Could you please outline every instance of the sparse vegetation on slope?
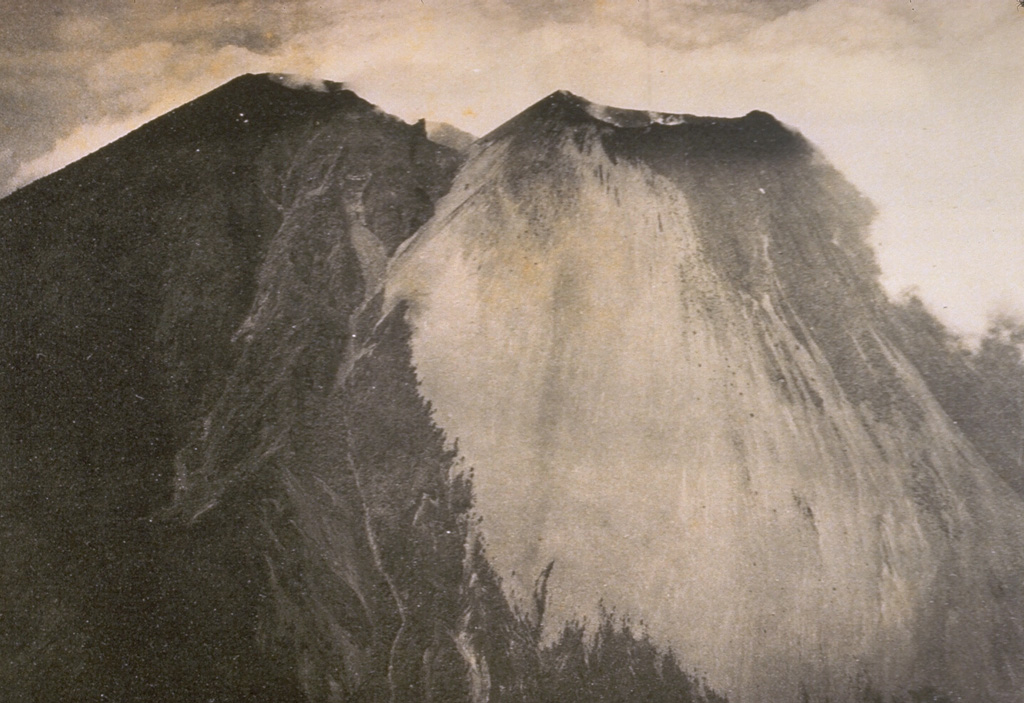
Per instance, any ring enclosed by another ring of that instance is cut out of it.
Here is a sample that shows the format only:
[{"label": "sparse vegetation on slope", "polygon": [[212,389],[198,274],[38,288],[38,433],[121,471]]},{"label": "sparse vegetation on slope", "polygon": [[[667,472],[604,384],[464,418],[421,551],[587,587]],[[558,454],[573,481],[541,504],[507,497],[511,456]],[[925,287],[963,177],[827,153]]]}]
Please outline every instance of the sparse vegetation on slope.
[{"label": "sparse vegetation on slope", "polygon": [[893,308],[902,336],[903,347],[945,411],[970,440],[978,451],[1009,485],[1024,496],[1024,322],[1007,315],[994,316],[979,344],[974,349],[948,329],[930,313],[919,298],[911,295]]}]

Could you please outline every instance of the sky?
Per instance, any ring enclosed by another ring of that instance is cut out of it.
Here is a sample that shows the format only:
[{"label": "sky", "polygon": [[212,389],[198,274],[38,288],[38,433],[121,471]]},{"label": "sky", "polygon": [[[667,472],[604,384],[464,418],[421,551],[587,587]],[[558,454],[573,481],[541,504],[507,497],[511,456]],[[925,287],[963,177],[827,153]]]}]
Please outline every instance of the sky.
[{"label": "sky", "polygon": [[545,95],[564,88],[601,104],[660,111],[729,116],[762,109],[803,132],[880,210],[870,236],[883,271],[883,282],[894,297],[913,290],[949,326],[968,337],[980,334],[993,314],[1024,315],[1024,91],[1024,10],[1013,0],[176,0],[0,0],[0,196],[65,165],[157,116],[245,72],[281,72],[340,81],[389,112],[411,121],[425,116],[482,135]]}]

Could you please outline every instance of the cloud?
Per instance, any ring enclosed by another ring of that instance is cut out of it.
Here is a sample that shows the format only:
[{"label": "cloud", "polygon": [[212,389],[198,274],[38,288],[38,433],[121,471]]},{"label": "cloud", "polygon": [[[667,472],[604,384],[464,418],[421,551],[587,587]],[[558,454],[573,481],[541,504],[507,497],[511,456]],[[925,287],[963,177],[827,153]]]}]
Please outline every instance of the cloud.
[{"label": "cloud", "polygon": [[130,119],[119,121],[108,120],[77,127],[71,134],[59,140],[51,150],[31,160],[18,165],[10,179],[11,185],[16,188],[49,174],[107,144],[144,123],[145,119]]},{"label": "cloud", "polygon": [[272,52],[291,36],[307,31],[325,19],[319,3],[246,0],[239,2],[209,2],[205,0],[183,0],[173,4],[140,0],[65,0],[49,3],[13,1],[0,30],[0,88],[0,108],[6,118],[0,123],[0,144],[9,149],[20,168],[0,165],[0,195],[48,168],[63,165],[115,135],[116,126],[130,128],[248,70],[263,70],[275,63]]}]

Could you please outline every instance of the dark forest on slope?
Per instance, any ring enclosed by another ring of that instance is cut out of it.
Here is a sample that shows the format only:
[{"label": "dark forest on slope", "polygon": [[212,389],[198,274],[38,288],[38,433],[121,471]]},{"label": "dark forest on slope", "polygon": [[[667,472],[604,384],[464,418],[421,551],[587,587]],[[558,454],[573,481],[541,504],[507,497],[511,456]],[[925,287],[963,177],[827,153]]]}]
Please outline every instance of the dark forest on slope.
[{"label": "dark forest on slope", "polygon": [[[0,366],[0,546],[0,686],[8,700],[573,702],[721,701],[671,649],[652,642],[643,624],[604,610],[599,622],[546,622],[547,583],[560,572],[557,561],[535,576],[535,592],[511,599],[489,562],[474,509],[472,467],[464,466],[421,396],[403,307],[382,315],[381,284],[389,258],[433,213],[466,155],[428,140],[425,124],[406,125],[335,84],[323,92],[290,89],[268,76],[245,76],[0,202]],[[1003,479],[1024,495],[1024,331],[1011,321],[999,321],[975,352],[966,351],[917,301],[887,308],[895,332],[941,405]],[[938,699],[923,691],[913,701]]]},{"label": "dark forest on slope", "polygon": [[1024,322],[1007,315],[995,316],[976,348],[972,349],[932,315],[918,298],[910,296],[893,308],[895,316],[912,332],[905,341],[914,361],[945,410],[1006,482],[1019,493],[1024,494],[1024,352]]}]

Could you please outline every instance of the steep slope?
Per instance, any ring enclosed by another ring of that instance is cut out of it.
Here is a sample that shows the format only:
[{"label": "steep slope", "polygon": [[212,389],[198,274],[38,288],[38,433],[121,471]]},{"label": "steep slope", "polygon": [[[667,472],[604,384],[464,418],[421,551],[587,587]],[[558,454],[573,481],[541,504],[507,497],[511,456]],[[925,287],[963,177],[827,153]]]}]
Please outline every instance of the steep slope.
[{"label": "steep slope", "polygon": [[927,687],[964,700],[1023,700],[1024,504],[952,422],[901,345],[915,334],[885,299],[864,235],[873,210],[804,139],[761,112],[730,120],[612,110],[559,92],[479,141],[431,220],[401,249],[388,274],[386,306],[408,305],[414,365],[435,419],[473,467],[482,525],[496,569],[521,592],[552,558],[557,563],[549,612],[559,619],[596,612],[599,602],[640,618],[718,688],[738,700],[849,699],[865,688],[893,695]]},{"label": "steep slope", "polygon": [[[275,76],[244,76],[0,201],[0,367],[3,549],[0,686],[11,700],[200,700],[302,699],[329,685],[342,658],[328,666],[301,660],[316,633],[284,616],[300,585],[273,580],[301,568],[305,579],[323,579],[326,556],[295,560],[295,553],[321,554],[314,507],[330,494],[306,495],[306,483],[290,493],[286,472],[266,469],[276,450],[287,454],[333,385],[335,370],[352,345],[351,317],[378,283],[388,255],[432,213],[433,201],[446,190],[460,156],[427,140],[423,124],[408,125],[382,113],[337,83],[297,90]],[[317,626],[329,629],[345,609],[344,596],[332,581],[309,597],[329,601]],[[364,543],[347,568],[383,588],[381,575],[368,566]],[[330,533],[358,542],[359,529]],[[335,657],[336,640],[315,656]],[[360,520],[334,511],[327,520]]]},{"label": "steep slope", "polygon": [[899,322],[897,329],[902,332],[901,345],[928,383],[947,414],[970,439],[997,473],[1019,493],[1024,496],[1024,377],[1021,371],[1021,358],[1010,338],[999,344],[1001,328],[1008,336],[1014,325],[1003,327],[1008,321],[996,321],[976,353],[964,349],[961,341],[926,310],[920,300],[912,297],[894,310]]}]

